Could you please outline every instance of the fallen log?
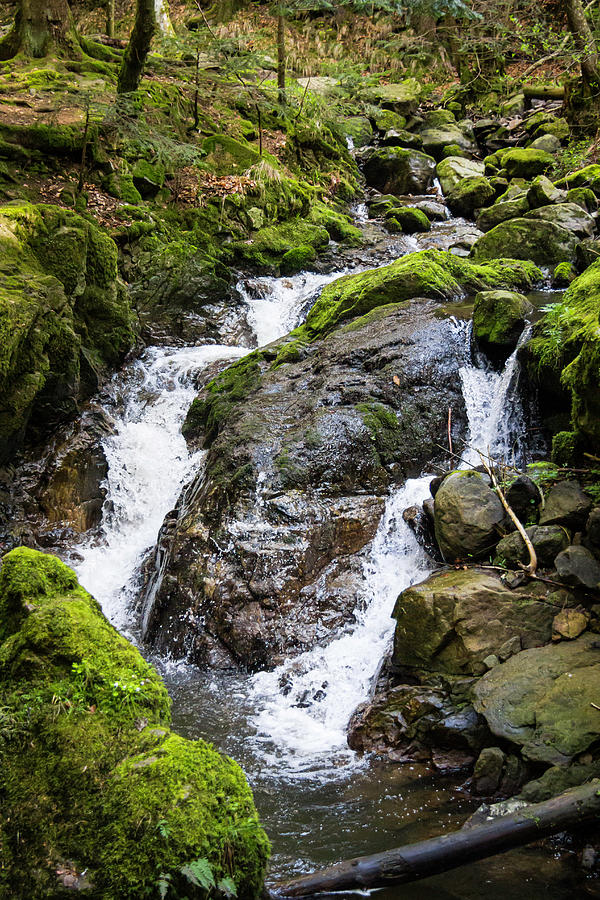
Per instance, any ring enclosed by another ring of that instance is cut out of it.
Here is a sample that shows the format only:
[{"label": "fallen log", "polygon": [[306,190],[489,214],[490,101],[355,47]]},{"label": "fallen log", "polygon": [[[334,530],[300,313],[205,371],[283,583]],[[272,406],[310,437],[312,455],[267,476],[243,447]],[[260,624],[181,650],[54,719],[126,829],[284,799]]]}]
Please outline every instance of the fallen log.
[{"label": "fallen log", "polygon": [[488,822],[413,844],[376,854],[344,861],[330,867],[275,886],[270,892],[273,898],[304,897],[316,894],[370,888],[378,888],[415,881],[506,851],[567,829],[594,818],[600,818],[600,779],[570,790],[547,801],[528,806],[516,812]]}]

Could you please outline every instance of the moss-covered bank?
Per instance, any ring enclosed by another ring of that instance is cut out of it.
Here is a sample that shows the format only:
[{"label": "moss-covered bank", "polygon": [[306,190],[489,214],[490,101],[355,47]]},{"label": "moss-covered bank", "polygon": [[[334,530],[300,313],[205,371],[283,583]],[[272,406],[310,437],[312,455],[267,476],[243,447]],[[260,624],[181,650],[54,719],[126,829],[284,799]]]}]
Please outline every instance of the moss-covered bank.
[{"label": "moss-covered bank", "polygon": [[238,765],[202,741],[188,741],[169,731],[170,701],[159,675],[105,619],[96,601],[78,584],[75,574],[56,558],[22,547],[4,556],[0,578],[0,896],[39,898],[60,897],[65,875],[79,879],[85,871],[86,896],[107,899],[158,897],[161,878],[180,889],[179,896],[206,896],[185,877],[186,864],[205,859],[216,880],[231,879],[240,898],[259,897],[270,845],[259,823],[250,790]]},{"label": "moss-covered bank", "polygon": [[95,390],[103,374],[120,363],[135,342],[134,322],[124,286],[118,278],[116,245],[106,234],[76,213],[50,205],[34,205],[16,202],[0,208],[0,415],[0,460],[7,459],[27,438],[40,439],[55,425],[77,412],[79,402]]}]

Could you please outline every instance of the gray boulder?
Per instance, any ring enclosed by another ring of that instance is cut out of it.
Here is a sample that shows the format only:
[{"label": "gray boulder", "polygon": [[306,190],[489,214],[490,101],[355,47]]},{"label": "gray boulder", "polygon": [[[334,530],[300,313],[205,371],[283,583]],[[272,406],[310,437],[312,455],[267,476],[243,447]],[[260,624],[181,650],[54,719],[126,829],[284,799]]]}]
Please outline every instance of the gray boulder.
[{"label": "gray boulder", "polygon": [[561,141],[554,135],[548,134],[544,134],[535,139],[528,145],[529,149],[543,151],[550,154],[556,154],[561,148]]},{"label": "gray boulder", "polygon": [[[548,526],[531,526],[525,530],[536,552],[539,565],[545,568],[553,567],[555,558],[569,545],[569,537],[565,529],[557,525]],[[518,564],[528,562],[529,556],[525,543],[519,533],[515,531],[501,539],[496,548],[496,556],[494,561],[495,565],[505,565],[516,568]]]},{"label": "gray boulder", "polygon": [[586,547],[578,545],[571,545],[556,557],[555,564],[560,580],[569,585],[575,587],[587,588],[592,590],[600,588],[600,563]]},{"label": "gray boulder", "polygon": [[584,634],[575,640],[523,651],[490,671],[474,685],[475,707],[485,718],[493,734],[520,747],[524,758],[553,765],[565,765],[597,743],[600,737],[600,716],[592,704],[597,704],[600,679],[600,655],[595,647],[597,636]]},{"label": "gray boulder", "polygon": [[551,180],[544,175],[539,175],[534,180],[531,186],[527,192],[527,197],[530,207],[534,209],[556,203],[564,203],[567,199],[567,192],[556,187]]},{"label": "gray boulder", "polygon": [[562,261],[573,262],[578,241],[576,236],[570,231],[552,222],[542,219],[537,220],[520,217],[501,223],[479,238],[473,247],[471,255],[476,260],[491,259],[505,257],[531,260],[541,266],[554,265]]},{"label": "gray boulder", "polygon": [[564,480],[554,485],[547,494],[545,505],[540,516],[539,525],[560,524],[574,531],[580,530],[584,528],[587,518],[592,508],[592,500],[581,488],[578,482],[573,480]]},{"label": "gray boulder", "polygon": [[460,560],[476,560],[492,553],[501,535],[501,528],[505,519],[505,512],[498,496],[491,488],[487,480],[479,473],[472,470],[452,472],[444,481],[436,494],[434,503],[435,533],[440,550],[445,560],[450,563]]},{"label": "gray boulder", "polygon": [[463,152],[476,153],[478,149],[477,144],[473,137],[467,135],[457,124],[450,123],[445,125],[433,128],[426,128],[420,132],[425,152],[433,156],[437,159],[442,159],[444,148],[452,145],[460,148]]},{"label": "gray boulder", "polygon": [[416,149],[420,150],[424,148],[422,138],[418,135],[403,129],[389,129],[381,140],[382,145],[387,146],[393,146]]},{"label": "gray boulder", "polygon": [[435,171],[435,161],[429,156],[416,150],[398,147],[386,147],[369,151],[363,158],[363,171],[368,185],[382,192],[396,194],[424,194],[432,184]]},{"label": "gray boulder", "polygon": [[579,205],[572,203],[561,203],[554,205],[541,207],[525,214],[525,219],[543,219],[563,228],[582,238],[591,237],[595,231],[595,220],[584,210]]}]

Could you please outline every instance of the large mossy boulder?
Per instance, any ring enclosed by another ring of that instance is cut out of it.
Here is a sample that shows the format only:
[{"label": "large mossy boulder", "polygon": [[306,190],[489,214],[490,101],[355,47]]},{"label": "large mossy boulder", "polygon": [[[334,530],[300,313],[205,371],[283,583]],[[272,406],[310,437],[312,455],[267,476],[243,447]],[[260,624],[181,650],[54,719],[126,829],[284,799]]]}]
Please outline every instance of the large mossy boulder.
[{"label": "large mossy boulder", "polygon": [[543,150],[532,149],[528,148],[517,148],[506,151],[502,155],[502,164],[507,172],[508,178],[524,178],[528,179],[544,173],[554,164],[554,160],[553,156]]},{"label": "large mossy boulder", "polygon": [[470,253],[475,260],[495,259],[507,255],[513,258],[532,260],[538,265],[553,266],[563,261],[572,262],[575,258],[578,241],[574,234],[561,226],[544,219],[530,219],[522,217],[503,222],[493,228],[477,240]]},{"label": "large mossy boulder", "polygon": [[423,85],[415,78],[408,78],[401,82],[382,85],[368,88],[365,98],[385,108],[403,116],[409,115],[415,112],[418,106],[424,90]]},{"label": "large mossy boulder", "polygon": [[453,214],[461,216],[471,216],[475,210],[485,206],[492,201],[495,195],[495,191],[489,180],[484,176],[469,176],[464,178],[447,194],[446,199],[449,208]]},{"label": "large mossy boulder", "polygon": [[558,188],[545,175],[540,175],[535,178],[527,192],[527,198],[532,209],[547,206],[551,204],[565,202],[567,198],[567,192]]},{"label": "large mossy boulder", "polygon": [[444,559],[451,564],[457,561],[472,561],[488,556],[492,553],[502,534],[505,520],[505,511],[498,496],[489,485],[490,480],[473,470],[455,471],[446,477],[436,493],[434,501],[434,519],[436,540]]},{"label": "large mossy boulder", "polygon": [[487,673],[475,686],[475,707],[485,717],[492,732],[499,737],[519,746],[524,757],[532,761],[563,766],[598,743],[600,736],[600,717],[595,709],[600,681],[600,664],[595,636],[585,634],[575,640],[522,651]]},{"label": "large mossy boulder", "polygon": [[533,306],[523,294],[507,291],[487,291],[476,294],[473,313],[473,335],[478,345],[486,354],[495,359],[506,359],[515,347],[524,328],[527,318],[533,311]]},{"label": "large mossy boulder", "polygon": [[454,146],[469,154],[478,152],[477,143],[470,134],[454,123],[441,124],[431,128],[427,122],[427,127],[419,132],[423,142],[423,148],[425,152],[437,159],[443,158],[445,147]]},{"label": "large mossy boulder", "polygon": [[[258,230],[251,242],[246,241],[232,242],[230,249],[237,263],[248,265],[263,270],[278,271],[285,255],[300,248],[312,248],[315,253],[326,248],[330,240],[328,230],[322,225],[312,223],[303,218],[296,218],[283,223],[269,226]],[[285,274],[293,274],[292,267],[284,264]],[[293,271],[298,271],[305,266],[300,263]]]},{"label": "large mossy boulder", "polygon": [[596,163],[590,165],[569,174],[556,183],[557,187],[569,189],[584,187],[590,188],[597,196],[600,196],[600,164]]},{"label": "large mossy boulder", "polygon": [[96,601],[78,584],[75,574],[56,558],[21,547],[4,556],[0,573],[0,702],[2,729],[0,748],[0,894],[41,899],[60,895],[71,885],[103,900],[131,900],[157,894],[161,879],[192,898],[206,895],[185,878],[185,866],[200,859],[216,880],[231,879],[240,898],[259,898],[270,846],[259,824],[251,793],[239,766],[204,742],[187,740],[169,731],[170,701],[159,675],[107,621]]},{"label": "large mossy boulder", "polygon": [[132,315],[124,286],[117,276],[117,246],[104,232],[73,212],[53,206],[13,203],[0,209],[0,460],[7,460],[27,439],[40,440],[57,424],[78,412],[78,403],[96,390],[103,375],[118,366],[135,342]]},{"label": "large mossy boulder", "polygon": [[435,162],[433,158],[417,150],[400,147],[394,147],[388,146],[367,152],[362,163],[364,174],[368,185],[375,188],[383,193],[402,194],[424,194],[432,184],[435,171]]},{"label": "large mossy boulder", "polygon": [[407,589],[398,597],[393,613],[396,623],[393,656],[393,664],[398,667],[457,675],[481,675],[487,671],[489,657],[506,658],[523,648],[540,646],[551,639],[553,617],[559,609],[547,601],[547,589],[542,583],[513,589],[506,587],[497,573],[488,570],[472,568],[455,571],[444,570]]},{"label": "large mossy boulder", "polygon": [[438,162],[436,169],[437,175],[444,195],[449,194],[459,183],[463,178],[482,176],[485,174],[485,167],[484,163],[455,156],[450,156]]},{"label": "large mossy boulder", "polygon": [[305,324],[291,334],[311,341],[328,332],[344,320],[363,315],[376,307],[399,302],[415,297],[433,298],[441,301],[456,298],[467,293],[500,288],[519,290],[529,290],[541,277],[541,273],[532,263],[508,259],[497,260],[479,265],[446,251],[428,250],[408,254],[387,266],[340,278],[326,287],[308,315]]}]

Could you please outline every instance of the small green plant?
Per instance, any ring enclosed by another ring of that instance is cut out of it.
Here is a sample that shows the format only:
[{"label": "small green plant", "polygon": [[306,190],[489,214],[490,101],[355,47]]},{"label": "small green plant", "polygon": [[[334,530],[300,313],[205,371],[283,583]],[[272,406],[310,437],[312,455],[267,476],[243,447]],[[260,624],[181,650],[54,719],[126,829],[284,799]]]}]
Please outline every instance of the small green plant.
[{"label": "small green plant", "polygon": [[169,897],[173,900],[185,900],[179,891],[178,884],[183,887],[190,885],[203,891],[208,898],[213,894],[225,897],[229,899],[237,897],[237,891],[234,881],[229,877],[225,877],[216,882],[212,868],[208,860],[204,857],[189,862],[182,866],[177,873],[161,873],[157,885],[161,900]]}]

